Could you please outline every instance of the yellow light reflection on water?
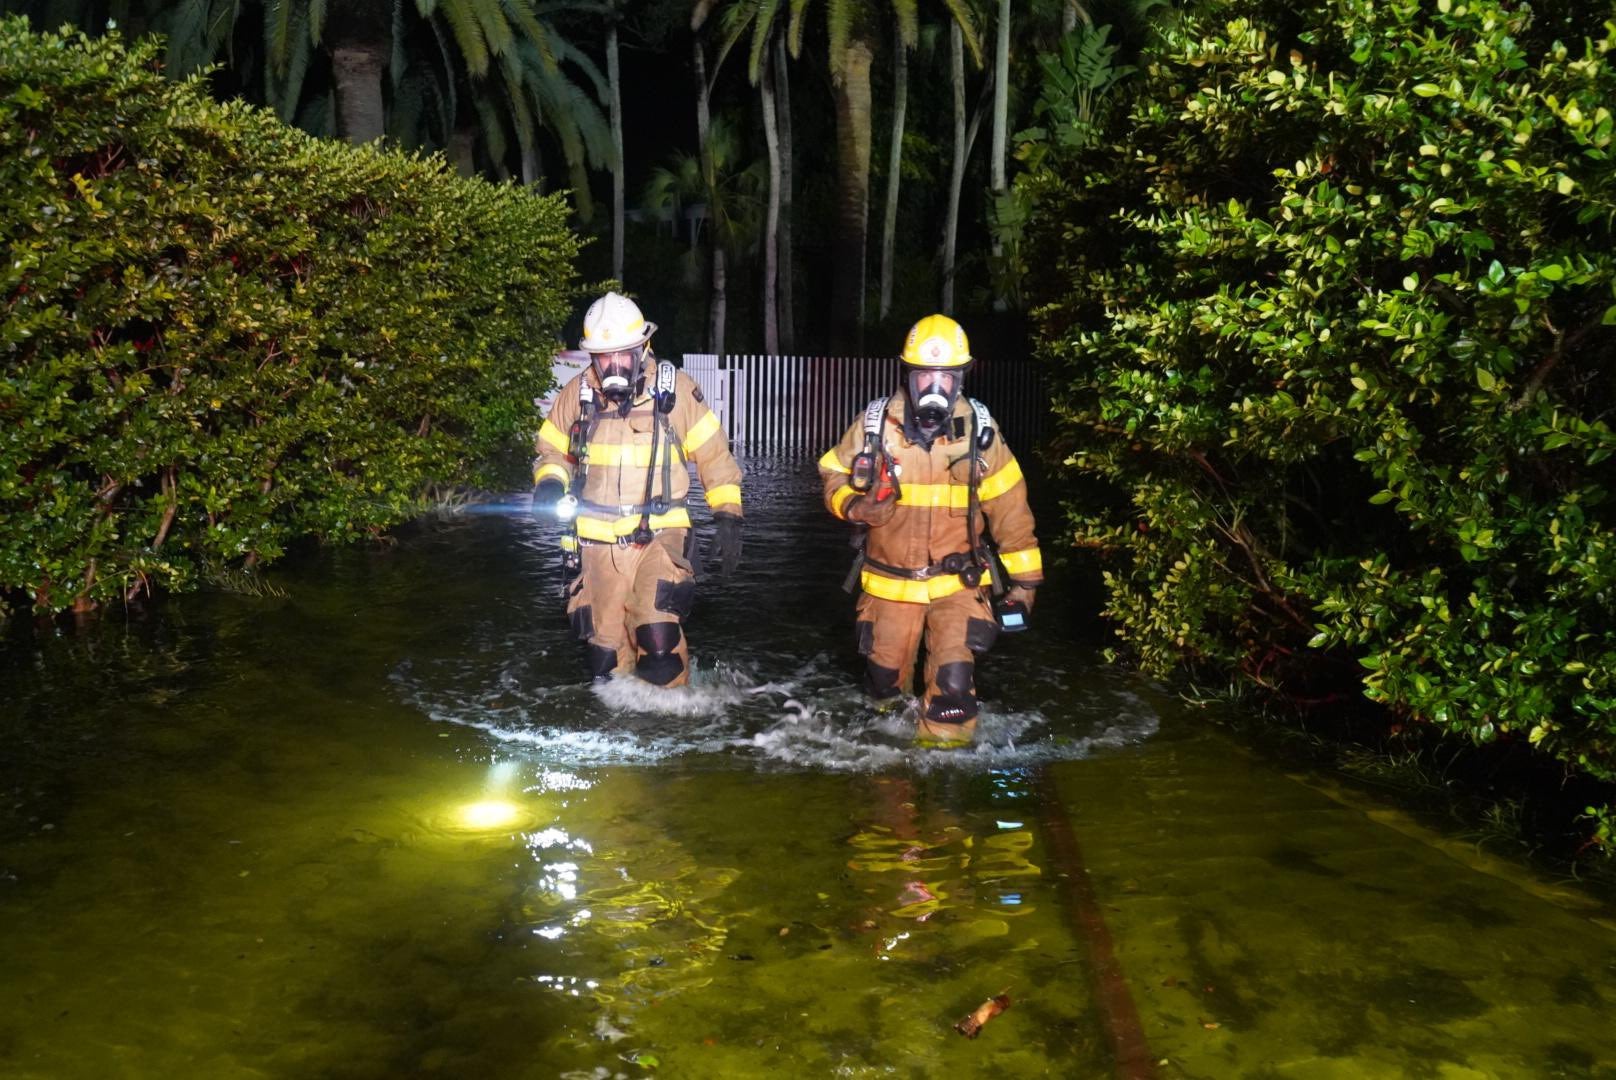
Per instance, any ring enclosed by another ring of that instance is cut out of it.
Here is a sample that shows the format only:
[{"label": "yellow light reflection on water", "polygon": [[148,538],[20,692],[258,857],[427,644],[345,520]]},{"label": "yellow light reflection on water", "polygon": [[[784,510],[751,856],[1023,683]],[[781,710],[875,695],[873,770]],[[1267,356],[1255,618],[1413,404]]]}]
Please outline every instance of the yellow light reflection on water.
[{"label": "yellow light reflection on water", "polygon": [[459,809],[458,818],[461,825],[467,829],[486,830],[504,828],[514,824],[522,818],[522,812],[517,805],[507,800],[489,799],[464,805]]}]

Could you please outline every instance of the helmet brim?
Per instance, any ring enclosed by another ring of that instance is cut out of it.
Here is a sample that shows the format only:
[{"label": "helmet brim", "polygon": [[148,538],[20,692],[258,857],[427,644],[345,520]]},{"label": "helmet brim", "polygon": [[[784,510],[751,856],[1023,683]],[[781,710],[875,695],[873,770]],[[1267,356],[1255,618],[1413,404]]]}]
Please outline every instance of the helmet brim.
[{"label": "helmet brim", "polygon": [[636,348],[647,343],[658,329],[658,324],[647,320],[645,324],[641,335],[630,341],[604,346],[590,343],[584,340],[580,340],[579,349],[592,354],[618,352]]}]

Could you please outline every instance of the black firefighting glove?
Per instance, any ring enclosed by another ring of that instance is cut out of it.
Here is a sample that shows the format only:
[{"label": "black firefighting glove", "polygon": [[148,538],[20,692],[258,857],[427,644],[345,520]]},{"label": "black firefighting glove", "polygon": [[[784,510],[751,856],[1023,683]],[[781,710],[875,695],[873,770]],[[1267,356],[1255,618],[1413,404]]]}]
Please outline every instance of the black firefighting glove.
[{"label": "black firefighting glove", "polygon": [[1029,616],[1034,606],[1036,595],[1036,586],[1013,583],[1005,594],[1005,600],[1018,601],[1024,605]]},{"label": "black firefighting glove", "polygon": [[875,490],[867,494],[855,496],[848,501],[843,512],[848,520],[870,526],[880,526],[889,522],[896,512],[898,504],[898,494],[896,489],[889,485]]},{"label": "black firefighting glove", "polygon": [[733,514],[714,514],[716,529],[713,551],[713,562],[720,565],[724,576],[732,576],[736,570],[742,553],[742,518]]},{"label": "black firefighting glove", "polygon": [[567,491],[561,481],[553,477],[549,477],[537,483],[532,494],[532,512],[536,514],[549,514],[554,512],[557,503]]}]

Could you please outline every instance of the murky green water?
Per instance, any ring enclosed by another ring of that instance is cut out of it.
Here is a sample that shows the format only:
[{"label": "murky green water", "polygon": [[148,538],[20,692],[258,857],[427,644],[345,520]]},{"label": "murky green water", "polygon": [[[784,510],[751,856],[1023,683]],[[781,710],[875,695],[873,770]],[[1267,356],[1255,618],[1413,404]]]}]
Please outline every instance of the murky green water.
[{"label": "murky green water", "polygon": [[[953,756],[908,748],[902,718],[871,716],[856,695],[842,533],[817,507],[811,465],[753,464],[747,561],[739,581],[706,583],[692,628],[699,684],[659,704],[623,686],[591,692],[559,610],[549,538],[527,520],[492,513],[418,530],[388,550],[318,554],[281,569],[285,598],[188,597],[143,617],[8,645],[0,662],[0,1075],[8,1077],[740,1077],[775,1076],[1616,1077],[1616,922],[1505,867],[1496,874],[1401,823],[1257,761],[1166,695],[1100,666],[1072,618],[1041,609],[1039,631],[1005,643],[984,666],[982,746]],[[1011,1006],[968,1041],[951,1025],[1000,992]]]}]

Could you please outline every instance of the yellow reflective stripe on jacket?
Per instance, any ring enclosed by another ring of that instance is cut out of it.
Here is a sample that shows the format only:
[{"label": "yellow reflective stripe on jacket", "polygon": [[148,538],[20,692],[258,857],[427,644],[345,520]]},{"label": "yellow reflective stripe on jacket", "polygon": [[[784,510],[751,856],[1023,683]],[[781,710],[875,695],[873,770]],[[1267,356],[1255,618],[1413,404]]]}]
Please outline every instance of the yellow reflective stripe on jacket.
[{"label": "yellow reflective stripe on jacket", "polygon": [[1018,462],[1013,458],[1004,467],[982,480],[978,487],[979,496],[982,501],[990,500],[1005,493],[1024,478]]},{"label": "yellow reflective stripe on jacket", "polygon": [[[581,515],[576,520],[576,531],[582,539],[604,542],[611,542],[630,535],[639,527],[640,515],[625,516],[614,519],[605,519]],[[647,525],[653,530],[691,527],[691,520],[683,507],[671,510],[666,514],[651,514]]]},{"label": "yellow reflective stripe on jacket", "polygon": [[[967,587],[958,575],[944,575],[925,580],[914,580],[888,577],[868,569],[861,571],[861,587],[865,592],[882,599],[911,603],[927,603],[956,593]],[[983,572],[982,584],[991,584],[991,574]]]},{"label": "yellow reflective stripe on jacket", "polygon": [[[592,442],[587,447],[588,462],[592,466],[611,468],[648,468],[652,466],[651,444]],[[659,448],[658,463],[666,453],[666,448]]]},{"label": "yellow reflective stripe on jacket", "polygon": [[965,509],[969,502],[969,489],[966,485],[946,484],[915,484],[901,484],[899,504],[906,506],[937,507],[946,507],[954,509]]},{"label": "yellow reflective stripe on jacket", "polygon": [[851,475],[851,469],[842,464],[836,454],[836,450],[834,447],[824,454],[818,462],[818,467],[846,475]]},{"label": "yellow reflective stripe on jacket", "polygon": [[539,437],[555,449],[566,454],[570,449],[570,438],[547,418],[543,422],[539,431]]},{"label": "yellow reflective stripe on jacket", "polygon": [[715,414],[710,411],[691,427],[682,442],[684,452],[687,456],[692,454],[703,445],[714,435],[718,433],[720,429],[719,421]]},{"label": "yellow reflective stripe on jacket", "polygon": [[1013,576],[1034,573],[1041,573],[1043,567],[1040,549],[1035,547],[1014,552],[1001,552],[999,557],[1007,573]]},{"label": "yellow reflective stripe on jacket", "polygon": [[851,486],[843,486],[835,491],[831,498],[831,508],[833,513],[840,518],[845,519],[845,505],[856,493]]},{"label": "yellow reflective stripe on jacket", "polygon": [[564,486],[571,480],[565,467],[553,462],[540,465],[534,472],[534,483],[537,484],[548,478],[558,479]]},{"label": "yellow reflective stripe on jacket", "polygon": [[739,484],[723,484],[706,491],[706,498],[709,508],[715,508],[725,506],[739,506],[741,502],[741,492]]}]

